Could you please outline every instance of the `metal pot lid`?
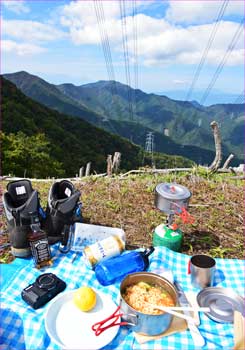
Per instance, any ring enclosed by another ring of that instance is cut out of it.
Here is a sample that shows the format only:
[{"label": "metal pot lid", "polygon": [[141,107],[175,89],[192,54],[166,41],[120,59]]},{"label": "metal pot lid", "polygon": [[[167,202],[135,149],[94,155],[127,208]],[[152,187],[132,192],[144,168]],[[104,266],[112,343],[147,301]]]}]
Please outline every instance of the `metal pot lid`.
[{"label": "metal pot lid", "polygon": [[191,196],[191,192],[185,187],[181,185],[173,183],[161,183],[156,186],[156,192],[161,196],[164,198],[172,200],[183,200],[188,198]]},{"label": "metal pot lid", "polygon": [[199,292],[197,296],[197,301],[200,307],[209,307],[210,311],[206,313],[208,317],[217,322],[226,323],[233,323],[234,319],[234,310],[239,311],[245,317],[245,300],[239,295],[235,293],[232,289],[226,288],[212,287],[208,287]]}]

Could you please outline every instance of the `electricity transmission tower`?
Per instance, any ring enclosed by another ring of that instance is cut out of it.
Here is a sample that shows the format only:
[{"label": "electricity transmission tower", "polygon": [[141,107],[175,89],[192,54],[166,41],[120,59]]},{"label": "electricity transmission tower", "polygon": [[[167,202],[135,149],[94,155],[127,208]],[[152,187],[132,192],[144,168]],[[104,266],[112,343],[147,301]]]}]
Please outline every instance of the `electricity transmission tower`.
[{"label": "electricity transmission tower", "polygon": [[156,167],[155,166],[154,161],[154,133],[152,132],[148,132],[146,136],[145,149],[145,155],[146,153],[150,155],[151,157],[152,168]]}]

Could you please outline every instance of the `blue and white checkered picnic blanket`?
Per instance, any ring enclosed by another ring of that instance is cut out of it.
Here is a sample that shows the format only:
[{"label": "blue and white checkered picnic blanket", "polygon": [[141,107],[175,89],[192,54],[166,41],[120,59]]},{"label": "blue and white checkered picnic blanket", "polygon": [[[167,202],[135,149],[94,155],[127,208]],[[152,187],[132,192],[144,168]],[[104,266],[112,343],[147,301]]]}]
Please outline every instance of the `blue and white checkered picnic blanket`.
[{"label": "blue and white checkered picnic blanket", "polygon": [[[44,317],[48,304],[42,308],[34,310],[23,301],[21,297],[21,291],[28,285],[34,282],[37,277],[44,272],[33,268],[33,264],[32,260],[27,260],[25,264],[19,266],[9,278],[8,282],[3,285],[1,290],[0,339],[0,350],[42,350],[46,349],[51,350],[59,349],[57,345],[51,342],[45,330],[44,321]],[[54,258],[54,262],[53,266],[45,269],[45,272],[52,272],[62,279],[66,281],[67,285],[66,291],[78,288],[82,285],[88,285],[99,291],[110,294],[115,303],[118,303],[119,288],[120,282],[110,286],[106,287],[101,286],[97,280],[93,271],[85,266],[82,255],[78,255],[74,262],[71,264],[74,252],[63,254],[58,251],[57,246],[53,246],[52,251]],[[125,350],[130,349],[140,350],[179,349],[198,350],[194,345],[188,330],[155,340],[149,341],[143,344],[139,344],[135,338],[133,331],[125,327],[120,327],[119,332],[112,342],[102,349],[121,349]],[[162,266],[169,267],[173,272],[174,276],[180,283],[185,291],[198,291],[191,287],[190,280],[190,275],[187,274],[187,267],[190,256],[174,252],[164,247],[157,247],[150,258],[150,264],[149,271],[153,272]],[[231,288],[239,294],[244,296],[245,281],[244,280],[244,261],[235,259],[216,259],[216,267],[215,284],[220,287]],[[203,349],[224,349],[228,350],[233,348],[233,324],[225,324],[217,323],[209,319],[205,314],[200,314],[201,322],[199,328],[201,333],[207,342]]]}]

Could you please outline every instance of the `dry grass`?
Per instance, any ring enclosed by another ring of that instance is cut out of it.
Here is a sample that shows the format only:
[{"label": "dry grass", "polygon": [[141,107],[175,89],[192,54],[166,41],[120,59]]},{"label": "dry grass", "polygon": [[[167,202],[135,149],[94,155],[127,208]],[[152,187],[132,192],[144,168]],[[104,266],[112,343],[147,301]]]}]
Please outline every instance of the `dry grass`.
[{"label": "dry grass", "polygon": [[[166,220],[166,216],[154,207],[154,190],[157,183],[174,181],[189,188],[192,194],[189,211],[195,219],[195,223],[191,225],[183,225],[178,217],[176,221],[184,234],[184,240],[182,248],[182,252],[189,255],[200,253],[208,254],[214,257],[242,259],[244,251],[243,218],[244,214],[243,187],[243,182],[238,180],[231,180],[228,175],[211,175],[197,173],[193,174],[167,175],[140,175],[132,176],[122,179],[118,177],[108,178],[96,178],[91,177],[83,181],[74,183],[81,192],[81,198],[83,205],[83,212],[84,222],[101,225],[124,228],[126,234],[127,244],[133,246],[149,246],[152,242],[152,234],[155,227]],[[39,190],[42,204],[45,208],[48,193],[51,183],[33,182],[33,187]],[[7,248],[0,253],[0,262],[10,262],[13,258]],[[8,241],[7,234],[1,234],[1,243]],[[5,219],[2,214],[2,231],[6,229]]]}]

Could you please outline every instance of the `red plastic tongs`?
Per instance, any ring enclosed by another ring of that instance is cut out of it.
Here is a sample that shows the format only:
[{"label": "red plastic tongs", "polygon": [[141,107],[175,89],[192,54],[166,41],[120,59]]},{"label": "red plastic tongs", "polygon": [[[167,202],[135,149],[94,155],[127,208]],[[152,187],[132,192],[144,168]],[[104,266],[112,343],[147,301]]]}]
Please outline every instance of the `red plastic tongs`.
[{"label": "red plastic tongs", "polygon": [[[107,329],[117,325],[128,325],[128,322],[118,322],[118,321],[123,314],[120,311],[119,313],[120,307],[121,306],[118,306],[114,313],[110,315],[110,316],[103,320],[98,322],[93,325],[92,326],[92,330],[94,331],[96,336],[100,335],[101,333]],[[110,321],[112,322],[109,322]]]}]

